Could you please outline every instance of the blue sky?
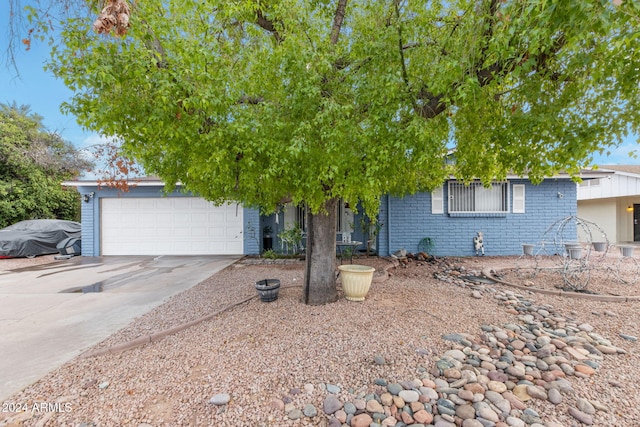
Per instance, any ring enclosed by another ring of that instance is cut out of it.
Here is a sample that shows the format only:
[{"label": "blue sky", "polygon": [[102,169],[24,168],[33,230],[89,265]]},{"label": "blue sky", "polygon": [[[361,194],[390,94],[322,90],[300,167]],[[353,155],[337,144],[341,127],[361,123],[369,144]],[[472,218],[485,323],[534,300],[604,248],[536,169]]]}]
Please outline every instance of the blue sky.
[{"label": "blue sky", "polygon": [[45,61],[49,59],[49,46],[45,43],[33,43],[31,50],[26,51],[21,44],[19,51],[15,53],[18,71],[8,62],[5,37],[8,25],[8,11],[6,7],[0,13],[0,27],[6,32],[0,38],[1,42],[0,49],[0,103],[10,104],[15,101],[19,105],[30,105],[32,113],[36,113],[44,118],[43,122],[49,131],[54,131],[78,148],[80,148],[97,143],[100,139],[99,135],[84,131],[76,122],[74,117],[70,115],[65,115],[60,112],[60,104],[71,99],[72,93],[65,85],[43,69]]},{"label": "blue sky", "polygon": [[[45,125],[49,131],[55,131],[77,148],[82,148],[101,142],[100,134],[85,131],[77,124],[74,117],[70,115],[65,115],[60,112],[60,104],[71,99],[72,93],[62,82],[54,78],[50,73],[43,70],[44,63],[49,59],[47,43],[33,43],[31,50],[27,51],[22,47],[16,54],[19,76],[16,73],[15,69],[8,64],[6,52],[6,40],[0,36],[0,102],[10,104],[14,101],[19,105],[29,105],[32,112],[43,116]],[[639,147],[635,137],[629,137],[609,155],[601,156],[595,155],[595,163],[600,165],[609,164],[640,164],[640,158],[629,158],[629,152]],[[6,7],[0,11],[0,27],[5,29],[5,37],[8,24],[8,11]]]}]

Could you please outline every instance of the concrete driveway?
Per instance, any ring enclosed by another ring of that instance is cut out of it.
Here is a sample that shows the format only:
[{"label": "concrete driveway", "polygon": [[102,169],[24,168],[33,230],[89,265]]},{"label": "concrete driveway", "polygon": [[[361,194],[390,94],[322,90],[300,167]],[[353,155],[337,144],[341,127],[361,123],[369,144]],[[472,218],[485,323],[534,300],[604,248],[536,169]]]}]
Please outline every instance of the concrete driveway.
[{"label": "concrete driveway", "polygon": [[13,271],[0,271],[0,402],[63,364],[93,345],[103,340],[138,317],[164,302],[168,297],[191,287],[238,260],[235,256],[177,256],[139,257],[78,257]]}]

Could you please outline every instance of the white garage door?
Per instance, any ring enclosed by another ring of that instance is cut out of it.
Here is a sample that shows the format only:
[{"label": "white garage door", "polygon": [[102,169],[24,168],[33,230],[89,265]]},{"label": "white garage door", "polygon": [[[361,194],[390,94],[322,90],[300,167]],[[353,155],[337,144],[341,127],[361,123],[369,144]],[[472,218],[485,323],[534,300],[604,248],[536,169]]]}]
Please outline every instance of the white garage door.
[{"label": "white garage door", "polygon": [[243,254],[243,208],[235,204],[215,206],[203,199],[194,197],[159,198],[112,198],[101,199],[101,255],[192,255],[215,254]]}]

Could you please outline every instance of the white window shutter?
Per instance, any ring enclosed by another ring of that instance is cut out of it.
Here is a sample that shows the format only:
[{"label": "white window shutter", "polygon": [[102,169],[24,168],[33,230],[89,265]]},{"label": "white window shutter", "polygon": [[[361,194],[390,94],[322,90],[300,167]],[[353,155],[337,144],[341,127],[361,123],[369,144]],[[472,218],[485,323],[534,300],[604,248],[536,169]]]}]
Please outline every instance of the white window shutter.
[{"label": "white window shutter", "polygon": [[525,184],[513,184],[513,213],[525,213]]},{"label": "white window shutter", "polygon": [[432,214],[444,214],[443,193],[443,185],[433,190],[431,194],[432,208]]}]

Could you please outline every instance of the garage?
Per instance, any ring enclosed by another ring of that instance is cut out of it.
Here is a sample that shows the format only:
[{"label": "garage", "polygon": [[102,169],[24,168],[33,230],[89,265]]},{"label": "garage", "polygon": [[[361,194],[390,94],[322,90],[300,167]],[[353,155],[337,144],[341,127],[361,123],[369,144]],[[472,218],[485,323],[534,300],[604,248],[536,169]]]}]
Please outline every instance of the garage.
[{"label": "garage", "polygon": [[117,197],[115,198],[100,198],[100,255],[234,255],[243,253],[243,208],[235,204],[216,206],[202,198],[194,197]]}]

